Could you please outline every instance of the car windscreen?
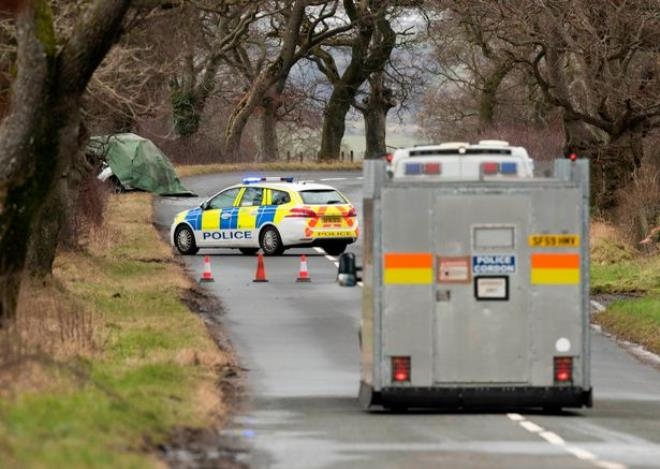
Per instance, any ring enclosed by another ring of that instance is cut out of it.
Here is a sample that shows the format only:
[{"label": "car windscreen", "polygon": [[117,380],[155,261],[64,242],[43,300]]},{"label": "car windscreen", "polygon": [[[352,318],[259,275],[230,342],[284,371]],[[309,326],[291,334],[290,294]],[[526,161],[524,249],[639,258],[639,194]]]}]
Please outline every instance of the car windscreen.
[{"label": "car windscreen", "polygon": [[346,204],[348,203],[344,197],[338,192],[332,189],[317,189],[315,190],[308,190],[300,191],[299,193],[304,203],[310,205],[319,205],[342,204]]}]

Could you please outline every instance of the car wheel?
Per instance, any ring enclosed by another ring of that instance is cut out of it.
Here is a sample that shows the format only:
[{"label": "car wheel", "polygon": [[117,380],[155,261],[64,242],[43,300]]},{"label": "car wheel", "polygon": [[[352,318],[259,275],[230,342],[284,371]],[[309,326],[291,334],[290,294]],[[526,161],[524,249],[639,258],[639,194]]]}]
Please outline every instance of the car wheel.
[{"label": "car wheel", "polygon": [[323,245],[323,248],[327,254],[332,256],[336,256],[341,254],[346,250],[347,244],[342,242],[336,242],[334,243],[330,243]]},{"label": "car wheel", "polygon": [[258,248],[239,248],[239,251],[243,254],[248,256],[252,256],[256,254],[258,252]]},{"label": "car wheel", "polygon": [[281,255],[284,251],[284,247],[282,243],[278,230],[270,225],[262,230],[260,237],[260,245],[264,255],[270,256],[275,255]]},{"label": "car wheel", "polygon": [[182,225],[176,228],[174,239],[175,245],[177,249],[181,254],[186,255],[193,255],[197,253],[199,249],[196,245],[194,235],[192,231],[187,225]]}]

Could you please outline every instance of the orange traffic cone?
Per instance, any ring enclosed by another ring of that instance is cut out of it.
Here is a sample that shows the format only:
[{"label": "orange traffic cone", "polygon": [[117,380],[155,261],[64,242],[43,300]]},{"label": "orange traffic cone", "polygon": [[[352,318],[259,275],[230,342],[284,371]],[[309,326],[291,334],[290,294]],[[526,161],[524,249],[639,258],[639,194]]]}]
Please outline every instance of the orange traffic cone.
[{"label": "orange traffic cone", "polygon": [[310,276],[309,276],[307,264],[307,259],[305,255],[301,255],[301,257],[299,275],[296,281],[299,282],[310,282],[311,280]]},{"label": "orange traffic cone", "polygon": [[214,281],[211,270],[210,264],[210,260],[209,256],[205,256],[204,261],[204,271],[199,281],[202,282],[214,282]]},{"label": "orange traffic cone", "polygon": [[263,255],[260,251],[258,254],[257,270],[256,273],[255,278],[252,282],[269,282],[266,278],[264,262],[263,257]]}]

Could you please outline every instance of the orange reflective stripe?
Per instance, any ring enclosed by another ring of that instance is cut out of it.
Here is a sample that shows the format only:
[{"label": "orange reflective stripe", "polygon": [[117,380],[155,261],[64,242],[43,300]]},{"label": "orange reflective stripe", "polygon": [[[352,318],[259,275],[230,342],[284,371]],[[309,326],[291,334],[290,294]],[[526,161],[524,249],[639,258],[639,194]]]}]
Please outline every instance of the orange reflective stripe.
[{"label": "orange reflective stripe", "polygon": [[429,253],[386,253],[384,256],[384,268],[388,269],[405,268],[403,269],[424,268],[433,268],[434,260],[434,256]]},{"label": "orange reflective stripe", "polygon": [[559,254],[537,253],[531,255],[531,265],[532,269],[580,269],[580,254]]}]

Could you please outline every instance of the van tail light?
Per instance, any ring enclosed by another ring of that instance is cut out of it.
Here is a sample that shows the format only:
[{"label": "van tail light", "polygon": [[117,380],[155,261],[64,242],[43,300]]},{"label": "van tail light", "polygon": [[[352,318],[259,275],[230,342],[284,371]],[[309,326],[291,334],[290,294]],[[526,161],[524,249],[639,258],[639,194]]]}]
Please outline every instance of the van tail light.
[{"label": "van tail light", "polygon": [[571,383],[573,378],[572,374],[573,370],[573,357],[554,357],[554,380],[555,384],[567,383]]},{"label": "van tail light", "polygon": [[394,155],[390,153],[385,156],[385,158],[387,162],[387,163],[391,163],[393,160]]},{"label": "van tail light", "polygon": [[348,218],[357,216],[357,212],[355,208],[353,207],[351,207],[348,212],[343,216],[347,218]]},{"label": "van tail light", "polygon": [[295,207],[297,208],[292,208],[286,216],[286,217],[307,218],[317,218],[318,215],[312,210],[308,208]]},{"label": "van tail light", "polygon": [[411,368],[410,357],[406,356],[400,356],[396,357],[391,357],[392,375],[392,382],[410,382],[410,376]]}]

